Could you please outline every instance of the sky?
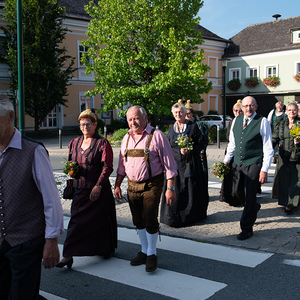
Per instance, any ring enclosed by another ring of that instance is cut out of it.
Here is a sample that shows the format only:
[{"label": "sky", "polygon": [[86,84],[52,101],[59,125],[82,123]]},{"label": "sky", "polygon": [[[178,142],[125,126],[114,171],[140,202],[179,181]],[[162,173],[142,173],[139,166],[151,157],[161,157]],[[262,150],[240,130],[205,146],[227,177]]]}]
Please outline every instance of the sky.
[{"label": "sky", "polygon": [[204,0],[204,4],[197,15],[201,18],[200,24],[204,27],[222,38],[229,39],[249,25],[273,21],[276,19],[272,17],[275,14],[280,14],[282,19],[293,17],[300,16],[300,0],[252,0],[248,1],[232,0]]}]

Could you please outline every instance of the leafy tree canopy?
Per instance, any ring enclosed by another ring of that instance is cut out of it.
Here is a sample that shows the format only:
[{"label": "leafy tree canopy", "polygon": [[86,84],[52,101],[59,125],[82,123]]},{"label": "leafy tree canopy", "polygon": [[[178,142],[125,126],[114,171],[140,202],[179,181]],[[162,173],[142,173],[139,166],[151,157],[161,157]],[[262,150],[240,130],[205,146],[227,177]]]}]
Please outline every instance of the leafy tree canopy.
[{"label": "leafy tree canopy", "polygon": [[[39,126],[51,110],[58,104],[66,105],[67,99],[63,98],[67,95],[67,90],[68,82],[73,72],[74,58],[66,54],[67,50],[62,44],[68,29],[63,28],[63,19],[66,9],[59,5],[59,0],[23,0],[23,39],[24,73],[25,105],[25,112],[35,119],[35,129],[38,130]],[[18,73],[17,50],[17,5],[15,0],[5,0],[5,12],[4,19],[8,22],[7,26],[0,28],[4,31],[7,49],[6,62],[10,67],[10,71],[11,79],[10,88],[12,92],[18,89]]]},{"label": "leafy tree canopy", "polygon": [[210,68],[203,63],[203,51],[199,47],[203,42],[202,33],[193,28],[200,22],[196,16],[204,1],[193,0],[102,0],[97,3],[90,2],[86,9],[92,19],[88,27],[87,40],[82,42],[88,47],[88,52],[83,58],[83,62],[87,67],[87,73],[95,72],[95,80],[96,88],[88,93],[93,95],[105,93],[104,100],[105,100],[104,111],[112,109],[121,108],[128,103],[143,106],[147,111],[152,122],[160,115],[169,114],[171,106],[181,98],[192,99],[194,103],[202,102],[201,94],[210,92],[211,84],[203,77]]}]

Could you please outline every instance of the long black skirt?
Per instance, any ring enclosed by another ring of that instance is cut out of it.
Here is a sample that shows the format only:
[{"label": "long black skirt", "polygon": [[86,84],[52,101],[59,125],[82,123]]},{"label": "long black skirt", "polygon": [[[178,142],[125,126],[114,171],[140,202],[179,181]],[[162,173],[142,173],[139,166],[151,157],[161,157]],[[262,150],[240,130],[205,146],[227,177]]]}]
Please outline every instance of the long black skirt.
[{"label": "long black skirt", "polygon": [[103,255],[105,256],[115,251],[117,247],[117,228],[115,204],[114,198],[110,187],[108,188],[102,188],[99,198],[95,201],[90,201],[89,196],[92,189],[76,189],[71,208],[71,218],[68,227],[67,236],[64,244],[63,257],[76,256],[86,256]]}]

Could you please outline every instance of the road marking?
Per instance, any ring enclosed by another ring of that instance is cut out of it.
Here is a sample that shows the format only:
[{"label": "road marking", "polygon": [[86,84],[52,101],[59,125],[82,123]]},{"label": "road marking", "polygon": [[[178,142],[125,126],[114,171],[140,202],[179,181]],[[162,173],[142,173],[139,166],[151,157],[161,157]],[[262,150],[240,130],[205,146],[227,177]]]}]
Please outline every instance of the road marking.
[{"label": "road marking", "polygon": [[283,262],[284,264],[291,265],[293,266],[300,267],[300,260],[292,260],[284,259]]},{"label": "road marking", "polygon": [[62,298],[58,296],[48,293],[45,292],[40,290],[39,293],[42,296],[46,299],[49,300],[66,300],[66,298]]},{"label": "road marking", "polygon": [[[249,267],[253,268],[260,264],[269,258],[274,254],[272,253],[264,253],[251,251],[238,248],[216,245],[205,243],[198,242],[186,239],[170,237],[168,236],[161,236],[161,242],[157,242],[157,248],[174,252],[181,253],[188,255],[210,259],[233,264]],[[136,244],[140,244],[138,236],[135,230],[124,228],[118,227],[118,239],[127,242],[135,243]]]},{"label": "road marking", "polygon": [[[171,271],[158,268],[154,273],[149,273],[145,272],[145,265],[132,267],[128,261],[113,257],[107,260],[95,255],[94,257],[74,257],[73,270],[86,273],[101,278],[124,284],[148,291],[177,299],[187,299],[187,294],[189,300],[203,300],[208,298],[227,286],[226,284]],[[59,245],[61,252],[63,246]]]},{"label": "road marking", "polygon": [[[210,182],[208,182],[208,187],[210,188],[221,189],[221,182],[208,181]],[[267,193],[267,194],[271,193],[272,189],[272,187],[263,186],[263,184],[261,187],[262,193]]]},{"label": "road marking", "polygon": [[[233,264],[254,268],[266,260],[274,254],[270,253],[264,253],[230,247],[198,242],[186,239],[166,236],[161,236],[161,241],[157,243],[157,248],[164,250],[181,253],[188,255],[210,259]],[[118,240],[122,241],[136,244],[140,244],[139,238],[136,231],[137,230],[118,227]],[[70,218],[64,215],[64,228],[67,228],[68,223]]]}]

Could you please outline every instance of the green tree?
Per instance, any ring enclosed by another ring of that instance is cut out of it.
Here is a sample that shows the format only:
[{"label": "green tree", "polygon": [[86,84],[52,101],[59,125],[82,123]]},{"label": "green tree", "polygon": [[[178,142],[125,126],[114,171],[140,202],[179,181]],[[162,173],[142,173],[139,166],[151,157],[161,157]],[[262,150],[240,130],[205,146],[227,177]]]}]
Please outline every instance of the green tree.
[{"label": "green tree", "polygon": [[[58,104],[66,105],[67,88],[69,79],[74,71],[74,58],[66,54],[67,50],[62,44],[68,30],[62,24],[66,9],[59,5],[60,0],[23,0],[23,42],[24,66],[25,113],[34,118],[36,131],[49,112]],[[17,39],[17,5],[15,0],[5,0],[5,12],[4,19],[8,22],[7,26],[0,28],[4,31],[7,49],[7,53],[4,57],[11,70],[10,73],[11,77],[10,88],[13,93],[18,87]]]},{"label": "green tree", "polygon": [[203,50],[198,48],[203,42],[202,33],[194,29],[200,20],[196,16],[204,1],[193,0],[102,0],[97,3],[91,2],[85,7],[92,19],[89,24],[87,33],[88,39],[82,42],[89,48],[82,61],[87,66],[87,73],[95,72],[95,81],[96,87],[93,91],[89,91],[90,95],[104,94],[105,105],[102,110],[106,111],[122,107],[128,103],[141,105],[147,110],[151,124],[161,115],[170,113],[170,107],[181,98],[193,99],[194,103],[204,102],[200,95],[209,92],[211,85],[204,76],[209,69],[207,65],[203,64]]}]

